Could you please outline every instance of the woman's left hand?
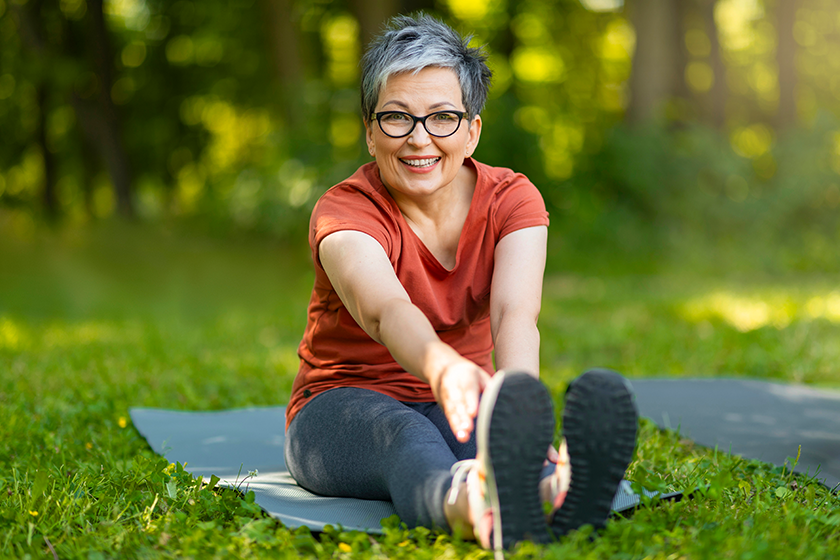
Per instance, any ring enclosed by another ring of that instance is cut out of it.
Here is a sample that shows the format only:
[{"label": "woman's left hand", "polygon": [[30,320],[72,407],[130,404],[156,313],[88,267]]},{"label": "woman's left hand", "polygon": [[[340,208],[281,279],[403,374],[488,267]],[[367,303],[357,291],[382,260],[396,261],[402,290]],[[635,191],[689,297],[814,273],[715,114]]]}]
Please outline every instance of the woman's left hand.
[{"label": "woman's left hand", "polygon": [[547,457],[543,465],[546,466],[550,463],[556,464],[559,459],[559,453],[557,449],[553,445],[549,445],[548,451],[547,453]]},{"label": "woman's left hand", "polygon": [[473,362],[459,356],[454,360],[447,364],[440,372],[436,379],[430,380],[432,388],[436,398],[448,420],[453,433],[458,441],[464,443],[468,441],[474,426],[474,420],[478,411],[479,398],[485,387],[489,378],[489,374]]}]

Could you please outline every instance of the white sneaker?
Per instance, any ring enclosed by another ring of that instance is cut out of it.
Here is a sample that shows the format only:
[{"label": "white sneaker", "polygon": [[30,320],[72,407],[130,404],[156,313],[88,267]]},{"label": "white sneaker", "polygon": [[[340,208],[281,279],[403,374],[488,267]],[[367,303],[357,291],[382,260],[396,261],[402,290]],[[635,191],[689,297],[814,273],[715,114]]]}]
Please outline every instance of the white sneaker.
[{"label": "white sneaker", "polygon": [[500,371],[493,376],[482,394],[476,424],[477,458],[459,462],[453,468],[454,477],[450,501],[454,504],[458,486],[466,478],[471,520],[477,540],[486,548],[491,548],[498,552],[524,540],[542,543],[550,541],[538,488],[543,463],[549,446],[553,440],[554,424],[553,404],[548,390],[538,379],[526,373]]}]

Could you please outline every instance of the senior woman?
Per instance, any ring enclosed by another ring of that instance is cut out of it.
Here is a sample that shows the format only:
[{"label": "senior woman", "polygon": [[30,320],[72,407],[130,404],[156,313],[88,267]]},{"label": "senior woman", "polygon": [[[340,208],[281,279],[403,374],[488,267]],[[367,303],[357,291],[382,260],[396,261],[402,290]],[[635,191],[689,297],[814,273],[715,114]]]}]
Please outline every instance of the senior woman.
[{"label": "senior woman", "polygon": [[[564,439],[559,453],[553,449],[554,417],[551,396],[538,378],[540,341],[537,327],[546,252],[548,216],[538,190],[522,175],[471,160],[482,132],[481,112],[491,79],[484,55],[449,27],[428,16],[393,18],[388,29],[371,44],[363,59],[362,108],[368,149],[374,160],[324,194],[313,211],[309,232],[316,277],[300,352],[301,363],[287,411],[286,463],[298,484],[321,495],[391,500],[403,522],[457,531],[497,550],[525,539],[543,543],[583,524],[604,525],[614,493],[634,452],[637,416],[628,385],[618,374],[604,370],[589,371],[569,386],[564,414]],[[547,519],[542,503],[551,503]]]}]

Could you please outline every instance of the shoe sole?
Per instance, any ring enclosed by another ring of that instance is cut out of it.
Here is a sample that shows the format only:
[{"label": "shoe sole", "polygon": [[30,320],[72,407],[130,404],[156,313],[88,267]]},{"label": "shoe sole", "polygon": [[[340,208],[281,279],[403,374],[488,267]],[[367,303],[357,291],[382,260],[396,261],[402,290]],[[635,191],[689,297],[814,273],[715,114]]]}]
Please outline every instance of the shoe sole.
[{"label": "shoe sole", "polygon": [[477,437],[478,449],[485,454],[485,472],[488,496],[494,515],[493,549],[508,548],[523,540],[545,543],[551,540],[545,522],[545,515],[539,498],[538,487],[543,463],[553,438],[555,424],[552,399],[546,387],[536,378],[526,373],[516,372],[498,372],[493,377],[482,395],[478,416]]},{"label": "shoe sole", "polygon": [[571,480],[568,493],[560,509],[554,514],[550,529],[554,537],[558,538],[584,525],[592,525],[596,530],[604,527],[611,510],[612,501],[632,459],[636,441],[638,414],[630,384],[620,374],[608,370],[591,370],[573,381],[567,390],[562,430],[567,443],[571,466]]}]

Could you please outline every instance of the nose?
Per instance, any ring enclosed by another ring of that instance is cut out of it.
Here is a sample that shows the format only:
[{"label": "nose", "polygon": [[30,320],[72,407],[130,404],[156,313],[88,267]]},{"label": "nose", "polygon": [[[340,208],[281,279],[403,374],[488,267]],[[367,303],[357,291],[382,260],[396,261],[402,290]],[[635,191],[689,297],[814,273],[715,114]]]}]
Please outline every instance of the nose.
[{"label": "nose", "polygon": [[424,146],[430,143],[430,136],[423,123],[418,121],[411,132],[408,137],[408,142],[413,145],[418,146]]}]

